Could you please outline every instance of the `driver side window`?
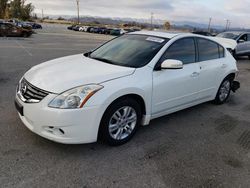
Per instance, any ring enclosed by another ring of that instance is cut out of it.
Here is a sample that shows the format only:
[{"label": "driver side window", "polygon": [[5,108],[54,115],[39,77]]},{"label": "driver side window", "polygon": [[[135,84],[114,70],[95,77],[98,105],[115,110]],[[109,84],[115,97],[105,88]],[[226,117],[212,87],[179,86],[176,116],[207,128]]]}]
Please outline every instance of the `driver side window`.
[{"label": "driver side window", "polygon": [[247,40],[247,34],[245,34],[241,36],[239,40],[239,41],[242,40],[246,42]]},{"label": "driver side window", "polygon": [[162,62],[165,60],[170,59],[179,60],[183,62],[183,64],[187,64],[196,62],[196,57],[195,42],[193,38],[186,38],[178,40],[171,45],[167,50],[161,59],[161,63]]}]

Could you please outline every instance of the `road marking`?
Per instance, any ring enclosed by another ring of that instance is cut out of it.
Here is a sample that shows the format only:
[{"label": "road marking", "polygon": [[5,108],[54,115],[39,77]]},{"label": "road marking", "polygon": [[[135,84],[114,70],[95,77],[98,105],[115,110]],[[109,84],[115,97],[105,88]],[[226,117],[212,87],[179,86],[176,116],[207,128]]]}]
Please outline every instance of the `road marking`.
[{"label": "road marking", "polygon": [[31,53],[22,45],[16,40],[15,39],[16,44],[20,46],[18,47],[21,47],[28,55],[32,57],[33,56],[32,53]]}]

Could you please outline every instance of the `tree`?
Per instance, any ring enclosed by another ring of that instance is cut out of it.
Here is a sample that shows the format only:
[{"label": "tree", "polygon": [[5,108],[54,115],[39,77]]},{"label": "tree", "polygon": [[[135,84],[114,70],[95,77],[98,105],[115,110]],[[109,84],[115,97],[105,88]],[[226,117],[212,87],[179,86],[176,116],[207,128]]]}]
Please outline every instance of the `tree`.
[{"label": "tree", "polygon": [[66,19],[60,16],[56,19],[59,20],[64,20]]},{"label": "tree", "polygon": [[8,4],[8,0],[0,0],[0,17],[1,19],[5,17],[6,13],[6,11]]},{"label": "tree", "polygon": [[165,30],[170,30],[171,26],[170,22],[168,21],[166,21],[163,26]]},{"label": "tree", "polygon": [[21,19],[22,20],[28,20],[32,17],[31,16],[32,11],[33,13],[34,7],[31,3],[25,4],[26,0],[0,0],[0,18],[8,17]]}]

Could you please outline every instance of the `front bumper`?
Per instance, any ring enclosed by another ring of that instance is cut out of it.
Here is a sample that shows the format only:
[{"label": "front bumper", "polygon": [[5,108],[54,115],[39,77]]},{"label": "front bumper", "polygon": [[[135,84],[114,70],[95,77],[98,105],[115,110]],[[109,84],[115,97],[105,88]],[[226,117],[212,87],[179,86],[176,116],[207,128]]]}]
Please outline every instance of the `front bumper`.
[{"label": "front bumper", "polygon": [[102,110],[99,106],[89,107],[84,107],[80,109],[61,109],[51,108],[46,105],[56,96],[51,94],[46,97],[40,102],[31,104],[22,102],[17,95],[16,100],[19,104],[23,106],[23,116],[19,113],[20,118],[27,128],[33,132],[47,139],[60,143],[69,144],[91,143],[97,141],[98,131],[102,115]]}]

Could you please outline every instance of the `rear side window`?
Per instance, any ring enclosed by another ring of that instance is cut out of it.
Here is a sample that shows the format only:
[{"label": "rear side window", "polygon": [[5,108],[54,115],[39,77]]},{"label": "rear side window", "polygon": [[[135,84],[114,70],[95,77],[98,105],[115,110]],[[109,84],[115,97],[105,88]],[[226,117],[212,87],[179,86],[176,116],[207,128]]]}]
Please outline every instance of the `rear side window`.
[{"label": "rear side window", "polygon": [[250,34],[247,34],[247,41],[250,41]]},{"label": "rear side window", "polygon": [[225,52],[223,47],[219,45],[219,56],[220,58],[224,58],[225,56]]},{"label": "rear side window", "polygon": [[161,60],[161,62],[167,59],[171,59],[178,60],[182,61],[184,64],[194,63],[196,58],[195,43],[193,38],[183,38],[185,39],[181,39],[173,43],[167,50],[163,56],[163,57]]},{"label": "rear side window", "polygon": [[216,59],[220,58],[219,45],[216,43],[209,40],[198,38],[197,40],[199,56],[199,61],[204,61]]}]

